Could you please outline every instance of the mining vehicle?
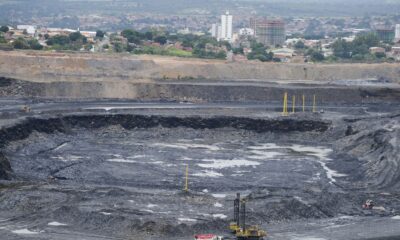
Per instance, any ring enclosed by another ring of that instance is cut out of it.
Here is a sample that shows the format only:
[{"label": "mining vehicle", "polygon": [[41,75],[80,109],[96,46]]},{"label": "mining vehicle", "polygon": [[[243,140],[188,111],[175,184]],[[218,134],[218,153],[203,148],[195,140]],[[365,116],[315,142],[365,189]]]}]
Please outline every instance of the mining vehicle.
[{"label": "mining vehicle", "polygon": [[369,210],[373,209],[375,204],[374,203],[372,200],[368,199],[362,206],[363,209],[367,209]]},{"label": "mining vehicle", "polygon": [[236,232],[240,231],[240,229],[239,224],[240,226],[239,217],[240,199],[240,193],[237,193],[237,196],[235,200],[234,201],[234,217],[233,222],[231,222],[229,227],[232,233],[235,234],[236,234]]},{"label": "mining vehicle", "polygon": [[246,203],[245,199],[240,199],[240,194],[238,193],[236,198],[234,201],[234,221],[230,223],[229,227],[230,229],[235,235],[238,240],[261,240],[268,235],[266,233],[263,229],[262,231],[259,226],[246,226]]},{"label": "mining vehicle", "polygon": [[32,109],[28,106],[27,105],[23,106],[20,110],[22,112],[29,113],[31,110]]},{"label": "mining vehicle", "polygon": [[197,234],[199,235],[195,235],[194,238],[196,240],[223,240],[223,237],[212,234]]}]

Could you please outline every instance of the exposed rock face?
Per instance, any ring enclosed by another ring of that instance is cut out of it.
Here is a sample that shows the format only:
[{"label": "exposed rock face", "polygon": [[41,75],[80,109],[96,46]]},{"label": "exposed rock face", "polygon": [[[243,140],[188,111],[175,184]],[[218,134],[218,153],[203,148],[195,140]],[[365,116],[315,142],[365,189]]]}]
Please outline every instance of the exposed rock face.
[{"label": "exposed rock face", "polygon": [[[126,55],[76,54],[18,51],[0,52],[0,96],[11,96],[79,99],[98,98],[207,102],[220,101],[246,101],[281,102],[284,91],[299,97],[304,94],[310,102],[312,95],[317,94],[318,104],[331,103],[343,103],[389,101],[400,98],[400,87],[393,86],[400,78],[399,64],[304,64],[248,63],[227,63],[223,61],[166,58],[154,56],[150,57]],[[311,80],[318,84],[295,84],[288,86],[281,83],[290,80],[296,81]],[[365,81],[360,83],[353,82],[360,79]],[[374,84],[369,83],[370,79],[375,79]],[[389,89],[387,83],[393,83]]]},{"label": "exposed rock face", "polygon": [[6,157],[5,157],[3,153],[0,152],[0,179],[4,179],[6,180],[10,179],[10,175],[11,169],[10,163]]},{"label": "exposed rock face", "polygon": [[349,120],[351,125],[346,132],[347,137],[341,139],[338,143],[338,145],[343,147],[342,151],[347,152],[358,158],[361,164],[361,170],[364,177],[364,187],[375,188],[391,188],[395,189],[399,187],[400,173],[400,151],[399,144],[400,128],[399,115],[394,114],[388,117],[369,119],[361,119]]},{"label": "exposed rock face", "polygon": [[397,102],[400,97],[400,88],[391,88],[375,86],[306,85],[289,87],[285,85],[273,84],[239,84],[224,82],[209,84],[204,84],[200,81],[184,82],[165,82],[159,81],[138,83],[132,82],[117,81],[97,82],[79,82],[73,81],[44,83],[18,80],[10,78],[0,78],[0,96],[5,97],[34,97],[78,99],[96,99],[101,98],[124,99],[135,99],[147,101],[178,101],[201,102],[254,102],[281,103],[284,92],[286,92],[291,96],[296,95],[300,100],[303,94],[306,100],[306,105],[312,105],[312,96],[316,94],[317,104],[318,106],[347,103],[347,104],[364,103],[382,103]]},{"label": "exposed rock face", "polygon": [[155,56],[148,57],[142,56],[120,55],[83,54],[32,52],[0,52],[0,73],[4,76],[33,81],[51,82],[58,81],[108,81],[113,80],[134,81],[146,79],[191,79],[230,80],[319,80],[326,81],[360,79],[379,79],[385,81],[396,81],[400,80],[399,64],[285,64],[252,62],[248,63],[228,63],[221,61],[171,58]]}]

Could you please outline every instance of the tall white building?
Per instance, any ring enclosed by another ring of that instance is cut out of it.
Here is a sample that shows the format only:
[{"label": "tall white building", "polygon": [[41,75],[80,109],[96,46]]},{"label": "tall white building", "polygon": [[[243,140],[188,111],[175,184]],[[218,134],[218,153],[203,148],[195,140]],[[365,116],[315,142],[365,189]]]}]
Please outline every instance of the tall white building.
[{"label": "tall white building", "polygon": [[216,24],[212,24],[211,31],[210,29],[211,35],[212,37],[217,38],[218,38],[218,25]]},{"label": "tall white building", "polygon": [[232,30],[233,26],[233,16],[229,14],[229,11],[227,11],[225,15],[221,15],[221,35],[219,36],[219,40],[223,40],[231,42],[233,37],[233,32]]},{"label": "tall white building", "polygon": [[395,33],[395,37],[396,41],[400,41],[400,24],[396,24]]}]

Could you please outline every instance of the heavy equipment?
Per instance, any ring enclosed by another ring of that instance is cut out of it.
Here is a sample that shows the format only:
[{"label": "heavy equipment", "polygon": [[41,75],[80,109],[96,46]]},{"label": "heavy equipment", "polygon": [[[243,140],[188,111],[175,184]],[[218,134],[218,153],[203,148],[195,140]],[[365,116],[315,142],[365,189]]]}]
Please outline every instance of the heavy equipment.
[{"label": "heavy equipment", "polygon": [[195,235],[194,239],[197,240],[223,240],[223,237],[222,236],[218,236],[213,234],[197,234],[199,235]]},{"label": "heavy equipment", "polygon": [[31,110],[32,109],[28,106],[26,105],[22,107],[21,107],[20,111],[25,113],[29,113]]},{"label": "heavy equipment", "polygon": [[236,198],[234,201],[234,221],[230,223],[229,227],[230,229],[235,235],[238,240],[261,240],[268,235],[266,233],[263,229],[262,231],[259,226],[247,226],[246,223],[246,200],[244,199],[240,199],[240,194],[238,193]]},{"label": "heavy equipment", "polygon": [[229,227],[232,233],[236,234],[240,229],[239,223],[240,224],[239,220],[239,216],[240,200],[240,193],[237,193],[237,196],[235,200],[234,201],[234,217],[233,222],[231,222]]},{"label": "heavy equipment", "polygon": [[367,209],[369,210],[373,209],[375,204],[374,203],[372,200],[368,199],[362,206],[363,209]]}]

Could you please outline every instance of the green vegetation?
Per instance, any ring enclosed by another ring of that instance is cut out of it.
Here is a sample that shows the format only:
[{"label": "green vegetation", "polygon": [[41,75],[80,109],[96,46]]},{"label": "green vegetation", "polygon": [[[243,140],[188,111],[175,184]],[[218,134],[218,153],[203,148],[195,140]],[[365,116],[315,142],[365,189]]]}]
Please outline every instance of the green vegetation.
[{"label": "green vegetation", "polygon": [[2,44],[7,43],[7,42],[2,33],[0,33],[0,44]]},{"label": "green vegetation", "polygon": [[202,49],[195,48],[193,51],[193,55],[199,58],[214,59],[226,59],[227,56],[225,51],[221,50],[217,52],[209,51]]},{"label": "green vegetation", "polygon": [[104,38],[105,34],[106,33],[100,30],[97,30],[96,33],[96,37],[99,38]]},{"label": "green vegetation", "polygon": [[166,36],[156,36],[158,37],[154,38],[154,41],[162,45],[166,44],[168,39],[167,38]]},{"label": "green vegetation", "polygon": [[125,50],[125,49],[124,45],[120,42],[115,42],[113,43],[114,51],[118,53],[126,51]]},{"label": "green vegetation", "polygon": [[133,53],[138,54],[143,54],[160,55],[164,55],[182,57],[193,57],[192,52],[186,51],[180,49],[172,48],[174,47],[168,48],[164,48],[156,46],[143,46],[142,48],[133,50]]},{"label": "green vegetation", "polygon": [[121,35],[126,38],[128,38],[127,39],[129,43],[140,44],[143,39],[141,33],[133,30],[127,29],[123,31],[122,30]]},{"label": "green vegetation", "polygon": [[370,54],[369,49],[370,47],[374,47],[379,46],[379,40],[376,34],[372,33],[367,33],[369,34],[365,34],[357,36],[353,42],[348,42],[342,39],[338,40],[332,45],[334,56],[341,59],[348,59],[358,61],[368,60],[368,61],[376,59],[377,56]]},{"label": "green vegetation", "polygon": [[47,44],[51,46],[52,45],[66,45],[70,43],[70,38],[67,36],[59,35],[57,35],[53,37],[49,37],[46,42]]},{"label": "green vegetation", "polygon": [[325,60],[324,54],[322,53],[320,49],[313,48],[309,48],[311,49],[308,49],[305,55],[310,57],[308,58],[313,62],[320,62]]},{"label": "green vegetation", "polygon": [[303,41],[297,41],[294,46],[296,49],[304,49],[306,47]]},{"label": "green vegetation", "polygon": [[272,61],[273,59],[273,53],[271,52],[267,52],[267,48],[262,44],[254,41],[254,42],[251,43],[251,47],[252,51],[247,56],[249,60],[259,60],[263,62]]},{"label": "green vegetation", "polygon": [[127,29],[121,32],[121,36],[127,39],[128,44],[124,45],[121,41],[114,36],[112,39],[115,51],[126,51],[138,54],[149,54],[164,55],[186,57],[193,57],[213,59],[226,59],[226,51],[231,50],[231,45],[227,42],[219,42],[215,39],[209,36],[199,36],[191,34],[171,34],[167,32],[155,31],[140,32],[131,29]]},{"label": "green vegetation", "polygon": [[12,46],[16,49],[28,49],[30,48],[28,43],[27,42],[24,38],[19,38],[15,40],[12,44]]},{"label": "green vegetation", "polygon": [[386,58],[386,54],[381,52],[377,52],[379,53],[375,53],[375,57],[379,59]]},{"label": "green vegetation", "polygon": [[48,37],[46,43],[54,49],[59,50],[72,50],[76,51],[81,49],[82,48],[87,49],[87,46],[85,46],[87,43],[87,38],[83,36],[80,32],[74,32],[72,33],[68,35],[70,36],[58,35],[52,37]]},{"label": "green vegetation", "polygon": [[238,47],[240,48],[233,48],[232,51],[234,54],[240,54],[244,55],[244,48],[242,47]]},{"label": "green vegetation", "polygon": [[4,32],[5,33],[9,31],[9,28],[6,26],[1,26],[0,28],[0,32]]},{"label": "green vegetation", "polygon": [[39,42],[35,39],[27,40],[21,37],[17,39],[12,43],[13,48],[18,49],[25,49],[42,50],[43,48],[43,46],[39,44]]},{"label": "green vegetation", "polygon": [[42,50],[43,48],[43,46],[37,41],[39,40],[33,39],[31,40],[28,41],[28,42],[30,49],[37,50]]}]

